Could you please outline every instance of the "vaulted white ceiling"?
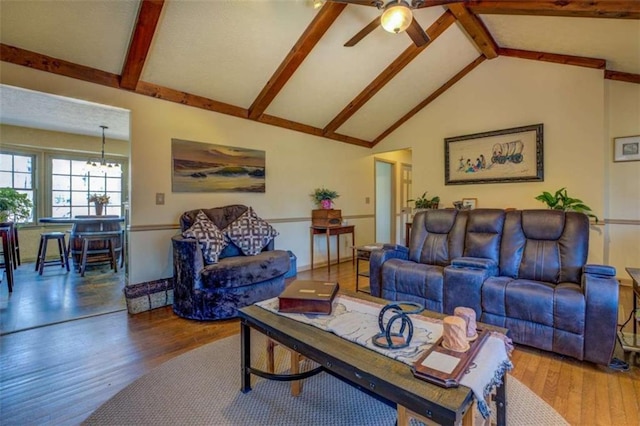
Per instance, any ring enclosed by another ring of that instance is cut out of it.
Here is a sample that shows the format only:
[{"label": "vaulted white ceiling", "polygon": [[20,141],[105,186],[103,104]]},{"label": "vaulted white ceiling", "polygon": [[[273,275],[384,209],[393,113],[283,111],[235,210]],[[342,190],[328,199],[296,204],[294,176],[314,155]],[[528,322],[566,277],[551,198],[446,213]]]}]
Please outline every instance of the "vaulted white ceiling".
[{"label": "vaulted white ceiling", "polygon": [[[271,1],[267,0],[223,1],[150,0],[30,1],[0,0],[0,38],[3,60],[117,87],[128,64],[127,55],[137,27],[152,34],[147,56],[137,57],[143,64],[139,77],[135,77],[133,90],[206,108],[364,146],[371,146],[412,115],[412,110],[421,104],[486,52],[473,39],[467,22],[455,19],[412,60],[384,85],[375,81],[397,71],[397,59],[406,51],[415,47],[406,33],[391,34],[378,27],[351,48],[343,44],[381,13],[375,7],[348,4],[310,50],[300,46],[291,52],[318,14],[337,3],[329,3],[319,12],[306,0]],[[521,57],[552,54],[607,60],[603,68],[634,83],[640,77],[640,1],[614,2],[623,5],[623,11],[604,10],[606,16],[628,15],[625,19],[597,18],[581,2],[567,1],[560,6],[548,1],[529,2],[538,6],[505,14],[485,5],[528,2],[482,2],[426,1],[430,6],[415,10],[414,16],[422,28],[438,27],[437,19],[449,14],[449,4],[464,4],[463,12],[480,22],[480,32],[487,31],[499,53]],[[291,75],[264,105],[264,111],[251,118],[252,106],[274,79],[290,53],[307,54],[298,66],[283,66]],[[145,4],[159,12],[155,32],[139,22],[139,12]],[[47,67],[37,62],[42,58],[53,58],[71,63],[68,67]],[[346,114],[335,128],[329,126],[342,112]],[[364,93],[367,99],[355,108],[351,107]],[[570,62],[564,57],[547,58],[556,62]],[[565,9],[580,17],[552,16],[565,14]]]}]

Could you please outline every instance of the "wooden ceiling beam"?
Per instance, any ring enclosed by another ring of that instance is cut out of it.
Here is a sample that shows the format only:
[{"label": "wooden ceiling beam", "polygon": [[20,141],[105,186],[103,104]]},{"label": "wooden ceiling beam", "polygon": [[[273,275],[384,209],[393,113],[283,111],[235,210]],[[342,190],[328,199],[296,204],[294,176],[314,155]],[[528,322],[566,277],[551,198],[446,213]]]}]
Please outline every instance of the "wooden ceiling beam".
[{"label": "wooden ceiling beam", "polygon": [[498,47],[493,38],[484,25],[481,20],[467,9],[464,4],[457,3],[448,5],[448,9],[452,12],[464,30],[469,36],[479,51],[488,59],[495,59],[498,55]]},{"label": "wooden ceiling beam", "polygon": [[523,1],[502,1],[470,0],[465,2],[466,7],[476,14],[498,14],[521,15],[533,15],[575,17],[634,19],[640,19],[640,1],[636,0],[617,1],[613,0],[573,0]]},{"label": "wooden ceiling beam", "polygon": [[455,84],[479,65],[487,58],[483,55],[481,55],[469,64],[444,84],[436,90],[424,100],[386,130],[372,141],[372,147],[381,141],[425,107],[432,102],[447,90]]},{"label": "wooden ceiling beam", "polygon": [[332,134],[353,115],[380,90],[394,77],[403,69],[447,29],[451,25],[455,22],[455,18],[450,11],[445,11],[426,31],[431,41],[418,48],[413,42],[398,58],[397,58],[386,68],[353,100],[326,126],[323,131],[325,135]]},{"label": "wooden ceiling beam", "polygon": [[147,82],[139,81],[136,88],[135,93],[152,97],[185,105],[224,114],[242,118],[248,118],[248,113],[246,109],[236,106],[217,101],[204,97],[184,92]]},{"label": "wooden ceiling beam", "polygon": [[347,5],[343,3],[326,2],[303,33],[262,90],[249,109],[249,118],[256,119],[261,116],[280,91],[326,32],[335,21]]},{"label": "wooden ceiling beam", "polygon": [[[0,60],[6,62],[88,82],[117,89],[130,91],[120,87],[118,75],[65,61],[55,58],[0,43]],[[142,81],[139,81],[133,93],[227,115],[250,120],[247,109],[217,101],[204,97]],[[372,142],[348,136],[339,134],[328,136],[323,134],[323,129],[310,126],[280,118],[263,114],[258,120],[251,120],[316,136],[323,137],[359,146],[370,148]]]},{"label": "wooden ceiling beam", "polygon": [[139,80],[149,51],[164,4],[164,0],[143,0],[141,4],[136,23],[133,36],[130,42],[126,61],[123,67],[120,80],[120,86],[125,89],[134,90]]},{"label": "wooden ceiling beam", "polygon": [[119,88],[119,75],[73,63],[45,55],[0,43],[0,60],[11,63],[72,78],[94,83],[115,88]]},{"label": "wooden ceiling beam", "polygon": [[345,135],[335,133],[327,135],[324,134],[322,129],[311,126],[281,118],[272,116],[267,114],[264,114],[256,120],[256,121],[266,124],[272,125],[297,131],[316,136],[334,140],[367,148],[371,148],[372,144],[368,141]]},{"label": "wooden ceiling beam", "polygon": [[502,56],[516,57],[518,58],[543,61],[578,66],[597,69],[606,69],[606,60],[602,59],[550,53],[506,48],[499,48],[498,53]]},{"label": "wooden ceiling beam", "polygon": [[605,70],[604,78],[607,79],[626,82],[640,84],[640,74],[635,74],[616,71],[609,70]]}]

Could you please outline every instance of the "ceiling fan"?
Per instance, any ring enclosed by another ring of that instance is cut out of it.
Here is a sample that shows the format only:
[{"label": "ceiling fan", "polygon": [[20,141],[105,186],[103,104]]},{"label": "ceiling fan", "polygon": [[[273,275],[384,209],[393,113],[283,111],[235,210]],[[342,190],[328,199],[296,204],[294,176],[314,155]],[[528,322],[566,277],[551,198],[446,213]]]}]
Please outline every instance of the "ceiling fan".
[{"label": "ceiling fan", "polygon": [[417,47],[422,46],[430,41],[429,37],[414,17],[411,11],[425,6],[425,0],[388,0],[386,3],[381,0],[328,0],[333,2],[374,6],[383,11],[382,15],[374,20],[345,44],[346,47],[352,47],[368,34],[380,25],[387,31],[395,34],[406,31],[409,36]]}]

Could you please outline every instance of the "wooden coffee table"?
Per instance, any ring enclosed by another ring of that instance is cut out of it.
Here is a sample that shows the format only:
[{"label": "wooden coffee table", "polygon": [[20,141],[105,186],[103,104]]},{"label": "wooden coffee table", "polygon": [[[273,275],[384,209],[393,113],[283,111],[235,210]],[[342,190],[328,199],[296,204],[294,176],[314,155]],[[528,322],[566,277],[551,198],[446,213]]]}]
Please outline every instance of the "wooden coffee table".
[{"label": "wooden coffee table", "polygon": [[[271,312],[257,306],[248,306],[238,311],[241,321],[241,358],[242,378],[241,391],[245,393],[251,391],[251,374],[268,379],[286,381],[303,379],[324,371],[340,377],[360,390],[397,405],[398,412],[398,425],[406,425],[411,417],[430,423],[449,425],[472,424],[474,395],[470,388],[462,386],[455,388],[443,388],[414,377],[409,366],[317,328]],[[273,374],[253,368],[250,359],[251,338],[250,327],[285,346],[318,363],[318,368],[301,374],[287,375]],[[498,387],[495,398],[497,409],[497,425],[506,425],[506,374],[502,386]],[[341,294],[377,302],[382,306],[387,302],[361,293],[356,293],[340,290]],[[508,330],[483,324],[483,327],[504,333]],[[444,315],[426,311],[424,315],[441,319]]]}]

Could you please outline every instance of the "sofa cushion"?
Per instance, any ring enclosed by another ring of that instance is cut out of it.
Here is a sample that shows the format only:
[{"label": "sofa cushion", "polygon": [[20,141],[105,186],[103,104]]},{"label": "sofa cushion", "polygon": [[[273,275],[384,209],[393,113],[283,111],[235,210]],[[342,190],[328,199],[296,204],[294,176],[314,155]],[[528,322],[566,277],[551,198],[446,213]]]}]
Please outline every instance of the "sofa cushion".
[{"label": "sofa cushion", "polygon": [[461,256],[463,252],[464,236],[466,225],[467,212],[462,212],[451,209],[442,209],[438,210],[429,210],[418,213],[414,216],[411,232],[411,240],[409,250],[409,260],[416,262],[435,265],[444,267],[450,264],[451,260]]},{"label": "sofa cushion", "polygon": [[582,213],[547,210],[508,211],[505,222],[500,260],[500,274],[514,278],[542,281],[554,284],[565,282],[580,283],[582,268],[586,262],[588,251],[588,244],[589,226],[588,217]]},{"label": "sofa cushion", "polygon": [[227,288],[247,286],[264,281],[286,274],[289,269],[290,261],[288,252],[284,250],[272,250],[263,252],[251,257],[243,256],[230,257],[221,259],[217,264],[206,266],[202,271],[202,285],[203,289],[212,290]]},{"label": "sofa cushion", "polygon": [[389,300],[405,300],[419,302],[427,309],[442,312],[443,290],[443,274],[444,268],[436,265],[428,265],[400,259],[391,259],[383,264],[382,270],[383,280],[385,283],[382,293],[382,297]]},{"label": "sofa cushion", "polygon": [[586,301],[579,285],[572,283],[561,283],[557,285],[529,280],[515,280],[505,277],[491,277],[485,281],[482,290],[482,307],[484,312],[500,317],[505,317],[531,323],[535,323],[577,334],[584,334]]},{"label": "sofa cushion", "polygon": [[256,255],[261,252],[264,247],[268,245],[271,240],[279,234],[269,223],[257,216],[252,207],[249,207],[246,212],[239,217],[224,230],[225,235],[246,255]]},{"label": "sofa cushion", "polygon": [[222,232],[209,219],[204,212],[200,211],[196,216],[193,225],[183,232],[183,237],[196,239],[200,244],[204,259],[206,264],[214,264],[218,262],[219,256],[222,251],[227,244],[226,240]]},{"label": "sofa cushion", "polygon": [[499,259],[500,248],[502,237],[503,227],[505,219],[505,214],[504,210],[494,209],[477,209],[469,212],[466,232],[464,252],[465,257],[485,258],[494,260],[497,263]]},{"label": "sofa cushion", "polygon": [[180,226],[183,231],[189,228],[193,223],[197,214],[201,211],[206,214],[209,219],[221,230],[226,228],[230,224],[247,211],[248,207],[244,205],[237,204],[235,205],[230,205],[222,207],[196,209],[187,211],[182,214],[180,218]]}]

